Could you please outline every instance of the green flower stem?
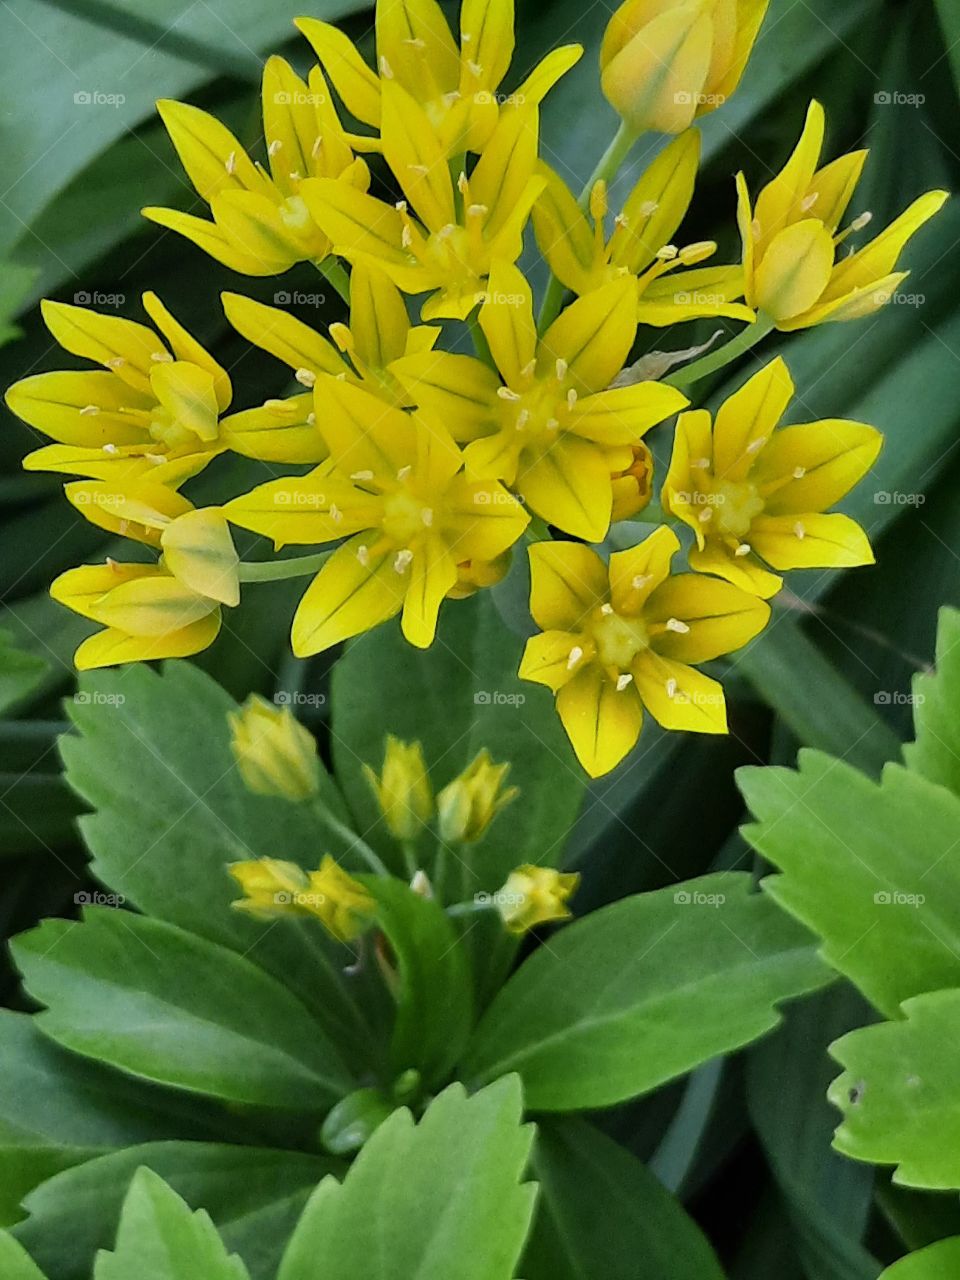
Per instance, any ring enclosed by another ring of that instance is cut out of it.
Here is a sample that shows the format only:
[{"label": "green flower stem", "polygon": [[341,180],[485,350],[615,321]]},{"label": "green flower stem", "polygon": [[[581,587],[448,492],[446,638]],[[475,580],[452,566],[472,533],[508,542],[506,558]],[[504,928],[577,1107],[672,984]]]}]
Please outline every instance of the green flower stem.
[{"label": "green flower stem", "polygon": [[474,900],[456,903],[445,908],[447,915],[453,917],[462,917],[490,911],[496,909],[496,903],[492,901],[480,902]]},{"label": "green flower stem", "polygon": [[420,868],[420,861],[416,849],[415,842],[411,840],[402,840],[401,845],[406,872],[411,881]]},{"label": "green flower stem", "polygon": [[531,543],[541,541],[548,541],[552,539],[549,527],[543,519],[537,516],[532,516],[529,524],[524,532],[524,536],[527,541]]},{"label": "green flower stem", "polygon": [[665,384],[683,389],[724,367],[760,343],[775,327],[774,321],[761,313],[755,323],[746,326],[730,341],[714,351],[680,369],[674,374],[664,379]]},{"label": "green flower stem", "polygon": [[315,554],[274,561],[252,562],[241,562],[239,566],[239,579],[243,582],[258,582],[282,580],[300,576],[315,574],[323,567],[332,552],[325,551]]},{"label": "green flower stem", "polygon": [[[598,180],[609,182],[615,177],[627,155],[640,136],[622,120],[618,130],[581,192],[578,202],[582,210],[588,208],[592,189]],[[555,276],[551,275],[544,297],[538,320],[538,333],[543,334],[560,312],[566,288]]]},{"label": "green flower stem", "polygon": [[311,806],[319,824],[341,837],[348,845],[347,853],[356,853],[375,875],[387,877],[391,874],[380,858],[355,831],[335,817],[318,795],[311,800]]},{"label": "green flower stem", "polygon": [[350,282],[349,277],[342,263],[331,255],[314,263],[321,274],[336,291],[344,302],[349,306],[350,302]]},{"label": "green flower stem", "polygon": [[484,332],[479,322],[479,308],[474,308],[467,318],[467,322],[477,358],[497,373],[498,370]]}]

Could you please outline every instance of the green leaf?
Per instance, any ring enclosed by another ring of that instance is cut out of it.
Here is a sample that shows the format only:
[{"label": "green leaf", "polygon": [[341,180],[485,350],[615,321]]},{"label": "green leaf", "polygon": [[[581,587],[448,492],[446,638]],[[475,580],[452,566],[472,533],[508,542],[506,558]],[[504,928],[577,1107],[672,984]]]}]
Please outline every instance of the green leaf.
[{"label": "green leaf", "polygon": [[844,1114],[835,1137],[836,1149],[855,1159],[896,1166],[894,1182],[926,1189],[950,1189],[960,1187],[960,1088],[954,1055],[946,1049],[960,1040],[960,990],[940,990],[904,1001],[905,1020],[878,1024],[849,1033],[831,1046],[830,1052],[846,1070],[831,1085],[829,1098]]},{"label": "green leaf", "polygon": [[31,1193],[24,1202],[31,1216],[12,1232],[44,1270],[57,1280],[88,1280],[96,1251],[113,1247],[121,1208],[134,1174],[143,1165],[153,1170],[195,1209],[204,1208],[216,1225],[227,1248],[243,1257],[253,1280],[274,1280],[282,1246],[291,1232],[310,1191],[325,1174],[343,1167],[336,1161],[301,1153],[234,1145],[173,1141],[134,1146],[99,1158],[59,1174]]},{"label": "green leaf", "polygon": [[46,1280],[43,1274],[22,1247],[14,1238],[5,1232],[0,1231],[0,1272],[6,1280]]},{"label": "green leaf", "polygon": [[960,16],[952,0],[935,0],[936,9],[939,17],[953,73],[955,83],[960,91],[960,42]]},{"label": "green leaf", "polygon": [[674,887],[631,897],[592,913],[559,931],[523,964],[495,999],[477,1028],[463,1068],[466,1076],[484,1083],[512,1070],[521,1074],[528,1106],[534,1110],[569,1110],[609,1106],[650,1090],[716,1056],[739,1048],[778,1025],[777,1003],[821,986],[829,978],[804,930],[790,925],[770,900],[750,891],[750,875],[731,872],[702,877]]},{"label": "green leaf", "polygon": [[749,842],[784,874],[767,878],[763,884],[769,895],[823,939],[822,955],[840,972],[848,976],[883,1014],[896,1017],[901,1000],[933,988],[960,985],[960,865],[952,854],[960,827],[960,799],[898,765],[888,765],[879,785],[842,762],[815,752],[801,752],[798,771],[776,768],[740,770],[737,780],[758,823],[744,829]]},{"label": "green leaf", "polygon": [[521,1183],[534,1131],[522,1122],[522,1095],[515,1076],[468,1097],[461,1085],[452,1085],[432,1101],[417,1125],[407,1109],[397,1110],[372,1136],[341,1184],[329,1177],[314,1192],[285,1254],[276,1280],[315,1280],[321,1258],[323,1280],[448,1280],[512,1280],[534,1209],[536,1185]]},{"label": "green leaf", "polygon": [[882,1273],[881,1280],[954,1280],[960,1272],[960,1236],[943,1240],[901,1259]]},{"label": "green leaf", "polygon": [[99,1254],[94,1271],[94,1280],[128,1280],[134,1273],[139,1280],[181,1280],[187,1276],[201,1277],[205,1280],[248,1280],[248,1273],[240,1258],[228,1254],[207,1212],[201,1209],[195,1212],[156,1174],[143,1166],[134,1177],[122,1209],[115,1250]]},{"label": "green leaf", "polygon": [[939,614],[936,654],[936,673],[919,675],[914,679],[913,690],[916,741],[904,747],[904,757],[908,766],[931,781],[946,787],[960,797],[960,610],[944,607]]},{"label": "green leaf", "polygon": [[583,1120],[572,1117],[557,1120],[549,1119],[539,1125],[532,1166],[540,1184],[540,1202],[534,1230],[521,1266],[522,1274],[530,1280],[634,1280],[641,1274],[679,1280],[723,1280],[724,1273],[709,1243],[689,1216],[644,1164],[620,1145]]},{"label": "green leaf", "polygon": [[[142,665],[86,677],[68,710],[81,735],[63,738],[61,748],[69,785],[97,811],[81,820],[81,829],[94,856],[92,868],[97,877],[145,912],[249,956],[298,995],[332,1036],[362,1061],[370,1035],[346,989],[342,972],[344,951],[327,941],[315,921],[262,921],[232,909],[239,892],[226,867],[230,863],[272,854],[315,869],[321,851],[342,855],[348,844],[340,827],[324,823],[314,806],[254,795],[244,785],[231,752],[227,714],[237,705],[212,679],[187,662],[167,664],[161,675]],[[337,822],[346,817],[343,801],[330,778],[324,776],[320,799]]]},{"label": "green leaf", "polygon": [[310,1112],[326,1109],[352,1085],[336,1050],[303,1005],[284,987],[245,958],[169,924],[108,907],[88,908],[81,923],[50,919],[11,944],[27,990],[48,1009],[36,1016],[39,1028],[58,1044],[146,1079],[241,1103]]},{"label": "green leaf", "polygon": [[473,1023],[473,992],[466,957],[454,925],[437,902],[422,897],[398,879],[366,876],[360,878],[378,902],[377,921],[390,943],[398,971],[397,1008],[390,1049],[391,1066],[396,1075],[412,1067],[420,1072],[428,1088],[444,1081],[461,1056]]},{"label": "green leaf", "polygon": [[525,861],[556,866],[585,791],[585,778],[572,755],[548,692],[516,677],[523,642],[505,628],[492,602],[481,595],[445,607],[438,642],[428,651],[418,650],[403,640],[397,625],[388,624],[352,643],[334,669],[332,685],[333,751],[337,776],[363,831],[370,825],[371,795],[360,766],[365,762],[380,773],[386,732],[407,740],[421,740],[435,789],[447,784],[486,746],[496,762],[511,762],[510,784],[521,788],[520,799],[495,821],[481,841],[460,852],[463,896],[498,888],[512,869]]},{"label": "green leaf", "polygon": [[0,715],[4,715],[30,695],[40,683],[48,669],[48,665],[42,658],[15,647],[12,636],[8,631],[0,630]]}]

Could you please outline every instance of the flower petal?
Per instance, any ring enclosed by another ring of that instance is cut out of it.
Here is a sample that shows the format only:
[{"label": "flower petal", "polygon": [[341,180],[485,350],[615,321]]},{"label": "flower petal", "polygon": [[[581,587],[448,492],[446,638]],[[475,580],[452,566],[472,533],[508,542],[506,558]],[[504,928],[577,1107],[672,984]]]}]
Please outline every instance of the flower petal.
[{"label": "flower petal", "polygon": [[226,292],[220,295],[224,312],[231,326],[249,342],[272,355],[295,371],[303,369],[313,373],[323,371],[335,375],[348,372],[348,367],[327,339],[315,330],[281,308],[267,305],[238,294]]},{"label": "flower petal", "polygon": [[416,549],[409,570],[409,580],[402,613],[402,632],[408,642],[419,648],[428,648],[434,640],[440,606],[458,578],[456,560],[443,540],[437,536],[425,539]]},{"label": "flower petal", "polygon": [[611,466],[605,450],[592,442],[565,435],[555,441],[551,447],[529,463],[522,454],[515,487],[533,511],[565,532],[592,542],[602,542],[609,528],[612,508]]},{"label": "flower petal", "polygon": [[119,316],[102,315],[87,307],[45,300],[41,301],[41,310],[45,324],[56,342],[68,352],[107,367],[123,382],[142,394],[150,394],[149,376],[157,356],[166,359],[168,354],[159,338],[146,326]]},{"label": "flower petal", "polygon": [[134,636],[114,628],[108,628],[90,637],[79,646],[74,655],[74,665],[81,671],[125,663],[187,657],[208,648],[220,633],[221,613],[217,610],[185,627],[162,635]]},{"label": "flower petal", "polygon": [[314,220],[332,243],[333,251],[352,261],[359,255],[372,260],[403,290],[415,293],[434,286],[425,280],[424,270],[415,263],[402,247],[403,221],[400,212],[390,205],[335,179],[317,178],[303,181],[300,192]]},{"label": "flower petal", "polygon": [[272,269],[266,269],[261,259],[245,251],[230,240],[224,230],[212,221],[179,211],[160,207],[145,207],[140,211],[147,219],[186,238],[215,260],[228,268],[241,274],[256,276],[274,274]]},{"label": "flower petal", "polygon": [[823,301],[829,302],[859,288],[868,286],[891,273],[905,245],[920,227],[940,210],[948,197],[948,192],[936,190],[927,193],[916,200],[888,227],[862,248],[839,262],[830,279]]},{"label": "flower petal", "polygon": [[[409,92],[426,102],[459,88],[460,55],[443,12],[435,0],[393,0],[389,3],[376,6],[375,21],[378,57],[382,92],[393,78]],[[390,109],[384,94],[382,123],[385,128]]]},{"label": "flower petal", "polygon": [[[676,426],[670,464],[664,481],[661,498],[666,510],[686,523],[696,534],[698,546],[703,547],[705,537],[694,497],[700,491],[700,477],[711,469],[713,449],[712,422],[709,411],[700,409],[680,414]],[[693,463],[701,464],[695,469]]]},{"label": "flower petal", "polygon": [[842,156],[823,167],[815,174],[802,202],[809,205],[811,212],[835,235],[861,176],[868,150],[860,150]]},{"label": "flower petal", "polygon": [[699,574],[711,574],[724,579],[747,592],[763,599],[768,599],[776,595],[783,585],[782,579],[764,568],[753,554],[737,556],[731,547],[710,540],[701,548],[693,548],[688,555],[689,566]]},{"label": "flower petal", "polygon": [[799,517],[793,515],[761,516],[752,523],[750,534],[751,544],[758,554],[776,569],[852,567],[873,564],[874,557],[864,530],[851,518],[842,514],[810,514]]},{"label": "flower petal", "polygon": [[427,352],[422,354],[404,357],[392,363],[391,372],[423,414],[445,429],[450,430],[458,441],[467,442],[489,434],[498,424],[498,405],[497,392],[501,384],[496,374],[475,357],[444,352]]},{"label": "flower petal", "polygon": [[762,230],[757,252],[763,256],[772,239],[800,214],[803,199],[810,190],[822,149],[825,126],[825,115],[820,103],[813,99],[809,105],[802,133],[793,153],[782,170],[760,193],[756,202],[755,217]]},{"label": "flower petal", "polygon": [[658,250],[672,241],[690,205],[700,158],[700,133],[694,129],[688,129],[660,152],[645,171],[628,196],[610,241],[610,261],[637,274],[653,262]]},{"label": "flower petal", "polygon": [[26,377],[9,387],[5,396],[6,403],[13,413],[54,440],[65,445],[97,447],[140,444],[149,439],[146,429],[149,419],[147,415],[154,402],[153,395],[142,395],[107,371],[61,372],[57,371]]},{"label": "flower petal", "polygon": [[535,106],[524,106],[503,112],[470,177],[470,193],[472,202],[486,207],[484,235],[491,240],[510,224],[517,208],[523,205],[528,185],[537,167],[539,114]]},{"label": "flower petal", "polygon": [[633,547],[610,556],[609,581],[611,600],[617,612],[626,616],[638,616],[650,595],[669,575],[672,558],[680,548],[680,541],[672,530],[662,525]]},{"label": "flower petal", "polygon": [[157,363],[152,370],[150,382],[157,400],[170,416],[175,427],[192,432],[200,441],[209,442],[216,440],[218,432],[218,408],[215,380],[207,370],[180,360]]},{"label": "flower petal", "polygon": [[411,327],[405,303],[397,288],[385,273],[370,263],[358,261],[352,269],[350,281],[350,331],[354,350],[364,366],[376,370],[382,370],[406,353]]},{"label": "flower petal", "polygon": [[369,68],[348,36],[332,24],[306,17],[295,20],[295,24],[310,43],[344,103],[351,114],[364,123],[379,128],[381,117],[380,82],[378,76]]},{"label": "flower petal", "polygon": [[221,412],[229,406],[233,394],[229,376],[207,351],[172,314],[155,293],[148,291],[142,295],[143,306],[159,333],[163,335],[176,360],[194,365],[208,372],[213,379],[217,405]]},{"label": "flower petal", "polygon": [[521,537],[531,518],[515,497],[499,484],[487,481],[470,481],[464,476],[458,476],[445,493],[446,527],[456,561],[472,560],[491,561],[502,555]]},{"label": "flower petal", "polygon": [[783,358],[777,357],[764,367],[723,403],[716,414],[713,437],[713,474],[721,481],[740,481],[747,475],[765,441],[769,439],[793,396],[795,387]]},{"label": "flower petal", "polygon": [[489,275],[486,300],[480,310],[479,321],[498,369],[507,385],[516,389],[522,385],[521,372],[535,360],[537,344],[536,325],[533,312],[533,295],[527,280],[520,270],[511,263],[494,262]]},{"label": "flower petal", "polygon": [[760,452],[750,478],[763,491],[772,490],[765,499],[765,511],[768,515],[795,514],[825,511],[835,504],[859,482],[875,463],[883,443],[883,435],[873,427],[866,424],[840,419],[827,419],[813,423],[791,426],[778,431]]},{"label": "flower petal", "polygon": [[[651,642],[651,647],[661,656],[687,664],[701,663],[735,651],[759,634],[769,621],[771,607],[755,596],[727,582],[693,573],[673,576],[656,588],[647,601],[643,617],[651,627],[666,626]],[[681,625],[677,629],[667,626],[672,621]]]},{"label": "flower petal", "polygon": [[167,574],[154,576],[141,576],[120,584],[106,594],[95,606],[96,619],[108,626],[135,636],[156,636],[182,630],[217,610],[217,602],[191,589]]},{"label": "flower petal", "polygon": [[215,507],[187,512],[167,526],[160,535],[165,567],[183,585],[204,596],[230,606],[236,606],[240,600],[238,570],[239,560],[226,518]]},{"label": "flower petal", "polygon": [[318,425],[337,467],[347,475],[370,470],[378,477],[395,478],[400,470],[416,461],[416,427],[409,415],[381,400],[364,389],[322,373],[317,380],[314,391]]},{"label": "flower petal", "polygon": [[603,444],[633,444],[648,430],[684,408],[689,402],[686,396],[674,388],[658,382],[643,382],[624,387],[611,388],[579,399],[568,418],[567,429],[575,435]]},{"label": "flower petal", "polygon": [[461,44],[464,58],[468,58],[483,71],[476,77],[478,89],[497,90],[508,69],[514,52],[514,0],[464,0],[460,17]]},{"label": "flower petal", "polygon": [[573,667],[578,664],[571,661],[571,654],[575,654],[575,650],[582,647],[582,636],[576,631],[549,630],[530,637],[527,641],[518,672],[519,678],[544,685],[556,692],[573,677]]},{"label": "flower petal", "polygon": [[328,457],[328,449],[315,424],[312,394],[303,394],[283,400],[268,401],[265,405],[230,415],[221,420],[219,441],[222,445],[240,455],[269,462],[294,463],[319,463]]},{"label": "flower petal", "polygon": [[811,218],[787,226],[770,240],[757,265],[754,280],[755,305],[775,321],[790,320],[811,308],[823,295],[834,267],[835,249],[833,239],[821,222]]},{"label": "flower petal", "polygon": [[578,543],[559,541],[541,541],[529,546],[531,577],[530,611],[535,621],[545,631],[555,629],[580,630],[586,616],[606,600],[608,592],[608,577],[603,561],[591,548]]},{"label": "flower petal", "polygon": [[591,777],[598,777],[614,769],[632,749],[639,738],[643,714],[641,703],[633,686],[619,692],[594,663],[578,672],[560,688],[556,700],[557,711],[582,766]]},{"label": "flower petal", "polygon": [[157,109],[186,172],[198,194],[209,204],[215,196],[227,190],[269,192],[269,180],[258,170],[234,135],[218,120],[204,111],[191,105],[163,98],[157,102]]},{"label": "flower petal", "polygon": [[649,650],[638,656],[633,665],[633,673],[636,689],[644,705],[662,727],[669,730],[721,734],[727,733],[726,705],[722,685],[690,666],[663,658]]},{"label": "flower petal", "polygon": [[637,300],[635,283],[631,277],[625,276],[608,284],[579,299],[566,308],[548,329],[541,341],[539,359],[544,366],[552,365],[559,357],[567,362],[570,377],[583,394],[605,390],[623,367],[630,353],[636,333]]},{"label": "flower petal", "polygon": [[225,504],[223,511],[231,523],[273,539],[276,548],[289,544],[310,545],[332,541],[379,524],[383,503],[341,478],[320,469],[301,477],[289,477],[263,484]]},{"label": "flower petal", "polygon": [[[674,134],[686,129],[693,123],[698,97],[702,90],[710,67],[713,38],[713,23],[705,16],[703,4],[674,4],[644,23],[605,64],[601,56],[601,83],[604,94],[620,116],[638,133],[648,130]],[[609,53],[613,45],[604,43]]]},{"label": "flower petal", "polygon": [[[423,107],[397,80],[385,79],[381,88],[383,102],[382,139],[384,157],[399,182],[403,192],[422,221],[433,231],[456,222],[453,186],[444,150]],[[382,10],[400,8],[410,0],[397,0],[393,6],[379,6],[377,11],[378,21]]]},{"label": "flower petal", "polygon": [[596,244],[593,232],[575,197],[559,174],[541,161],[537,170],[547,183],[532,209],[532,218],[538,246],[555,276],[567,287],[579,295],[589,291],[592,283],[591,273],[597,261]]},{"label": "flower petal", "polygon": [[361,534],[345,543],[335,551],[305,592],[294,617],[292,631],[292,646],[296,657],[308,657],[376,626],[398,613],[402,607],[408,579],[394,569],[395,553],[392,549],[377,555],[363,553],[366,535]]},{"label": "flower petal", "polygon": [[157,564],[125,564],[110,560],[103,564],[81,566],[66,571],[58,576],[50,586],[50,594],[52,599],[82,616],[97,621],[98,617],[97,607],[104,597],[115,588],[125,583],[147,577],[154,578],[164,576],[164,570]]}]

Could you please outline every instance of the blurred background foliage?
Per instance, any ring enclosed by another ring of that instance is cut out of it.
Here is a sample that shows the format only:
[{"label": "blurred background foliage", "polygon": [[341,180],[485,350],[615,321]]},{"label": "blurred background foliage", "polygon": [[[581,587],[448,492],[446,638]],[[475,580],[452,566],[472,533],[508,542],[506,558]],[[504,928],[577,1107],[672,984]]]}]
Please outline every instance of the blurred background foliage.
[{"label": "blurred background foliage", "polygon": [[[765,343],[762,359],[783,347],[798,388],[793,420],[844,416],[875,423],[888,437],[881,461],[846,506],[872,534],[878,565],[844,574],[809,574],[780,598],[771,628],[727,669],[733,734],[718,742],[664,734],[648,723],[639,747],[618,772],[591,787],[570,843],[569,858],[585,874],[579,909],[751,858],[736,830],[743,811],[732,773],[740,764],[791,761],[799,744],[815,745],[876,773],[908,731],[910,677],[932,661],[937,608],[960,603],[960,505],[954,500],[960,478],[960,294],[955,267],[960,207],[952,202],[909,246],[902,298],[874,317]],[[318,327],[340,315],[337,299],[317,304],[324,282],[307,266],[266,282],[236,278],[184,241],[141,220],[142,204],[198,207],[152,106],[158,96],[186,98],[230,123],[246,146],[262,148],[258,86],[262,57],[279,50],[303,71],[310,53],[290,23],[304,12],[344,23],[351,36],[372,47],[372,14],[353,0],[6,0],[1,8],[0,383],[68,363],[41,325],[36,301],[44,296],[72,302],[113,294],[120,314],[139,318],[139,294],[152,288],[230,370],[237,408],[288,392],[284,372],[228,329],[217,298],[228,287],[273,303],[277,290],[309,299],[294,312]],[[840,986],[793,1009],[783,1030],[750,1053],[615,1113],[614,1135],[644,1159],[706,1227],[735,1279],[870,1280],[889,1256],[960,1229],[955,1199],[905,1191],[828,1152],[834,1118],[823,1096],[832,1071],[823,1047],[867,1015],[851,988]],[[958,187],[957,80],[960,75],[960,9],[954,0],[774,0],[742,87],[731,103],[704,121],[704,166],[683,240],[717,239],[722,262],[736,255],[733,174],[743,167],[753,190],[780,166],[798,136],[811,95],[827,106],[829,156],[867,145],[872,153],[854,212],[870,209],[882,227],[924,189]],[[86,624],[47,599],[47,587],[57,572],[110,553],[111,546],[64,501],[57,478],[19,472],[20,457],[37,443],[29,429],[0,409],[0,629],[0,869],[0,925],[7,936],[46,914],[68,914],[86,873],[73,821],[79,805],[63,784],[55,738],[66,728],[60,699],[73,693],[71,654]],[[617,123],[598,92],[597,52],[610,7],[578,0],[518,0],[518,48],[507,90],[552,46],[578,39],[587,55],[547,100],[542,153],[576,187],[585,179]],[[301,584],[256,586],[200,663],[236,695],[293,688],[324,693],[336,653],[301,663],[288,656],[286,625]],[[686,347],[718,328],[714,321],[643,334],[637,351]],[[513,626],[525,582],[522,565],[494,594],[503,627]],[[632,155],[610,199],[616,205],[660,143],[645,140]],[[709,394],[717,400],[755,366],[755,353]],[[329,750],[320,697],[305,716]],[[443,648],[429,658],[439,681],[452,660]],[[6,1004],[18,1002],[10,968],[1,974]],[[224,474],[211,467],[207,497],[215,497]],[[230,465],[261,478],[257,465],[233,459]]]}]

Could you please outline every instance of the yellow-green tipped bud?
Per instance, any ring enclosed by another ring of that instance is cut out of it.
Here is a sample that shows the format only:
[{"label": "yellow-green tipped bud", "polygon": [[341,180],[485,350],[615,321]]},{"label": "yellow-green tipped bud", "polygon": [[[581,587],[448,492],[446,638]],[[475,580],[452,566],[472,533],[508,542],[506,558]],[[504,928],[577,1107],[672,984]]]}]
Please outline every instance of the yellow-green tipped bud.
[{"label": "yellow-green tipped bud", "polygon": [[375,909],[374,899],[361,884],[340,868],[334,859],[327,854],[316,871],[307,872],[294,863],[271,858],[264,858],[231,864],[227,870],[241,886],[245,896],[233,903],[234,908],[265,918],[293,915],[318,918],[330,934],[339,941],[350,941],[364,931],[372,919]]},{"label": "yellow-green tipped bud", "polygon": [[604,94],[621,117],[636,133],[651,130],[674,134],[684,132],[697,117],[721,106],[737,87],[765,15],[767,0],[627,0],[613,14],[606,30],[600,54],[601,82]]},{"label": "yellow-green tipped bud", "polygon": [[443,840],[449,843],[476,841],[482,837],[496,815],[520,793],[518,787],[504,787],[510,767],[509,763],[495,765],[487,749],[483,749],[466,769],[440,792],[437,799],[440,835]]},{"label": "yellow-green tipped bud", "polygon": [[399,840],[413,840],[433,816],[434,806],[433,793],[420,742],[406,743],[391,735],[387,735],[382,771],[379,778],[370,766],[364,765],[364,773],[375,795],[388,829]]},{"label": "yellow-green tipped bud", "polygon": [[575,873],[563,873],[551,868],[525,864],[515,869],[494,897],[499,912],[510,933],[521,934],[543,923],[566,919],[572,915],[566,903],[578,887],[580,876]]},{"label": "yellow-green tipped bud", "polygon": [[283,797],[293,801],[302,801],[316,794],[320,780],[320,769],[315,740],[310,732],[298,722],[289,708],[270,704],[257,695],[251,695],[242,707],[228,716],[231,730],[231,747],[241,775],[248,788],[257,794]]}]

